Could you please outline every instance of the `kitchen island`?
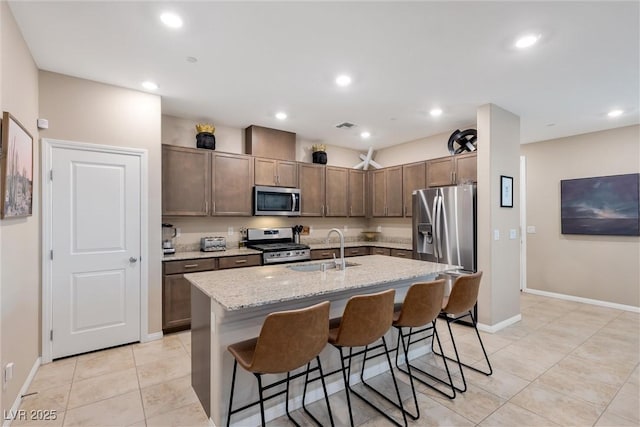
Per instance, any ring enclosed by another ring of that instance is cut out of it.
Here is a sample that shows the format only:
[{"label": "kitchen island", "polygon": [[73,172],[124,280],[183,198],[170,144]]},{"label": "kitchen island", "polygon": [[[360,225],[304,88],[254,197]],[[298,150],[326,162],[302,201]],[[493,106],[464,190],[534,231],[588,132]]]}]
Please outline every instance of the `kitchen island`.
[{"label": "kitchen island", "polygon": [[[206,412],[216,426],[226,423],[233,357],[226,350],[228,345],[258,336],[265,317],[272,312],[306,307],[324,301],[331,301],[331,317],[340,317],[347,301],[353,295],[372,293],[388,289],[396,289],[396,301],[401,301],[411,283],[433,280],[438,274],[453,270],[456,266],[377,255],[349,258],[354,265],[342,271],[332,268],[322,271],[295,271],[300,266],[317,265],[323,262],[311,262],[194,273],[185,275],[192,285],[192,385]],[[253,375],[239,369],[234,400],[238,404],[254,401],[257,396],[257,384]],[[259,424],[257,406],[234,416],[233,423],[240,425]],[[337,352],[328,345],[320,355],[326,372],[339,366]],[[267,420],[284,414],[283,399],[276,398],[267,402],[266,409]],[[301,384],[292,384],[292,408],[300,407]],[[342,389],[342,378],[337,375],[328,380],[330,393]],[[311,389],[307,400],[319,399],[321,395],[317,387]],[[371,363],[370,374],[379,373],[382,365]]]}]

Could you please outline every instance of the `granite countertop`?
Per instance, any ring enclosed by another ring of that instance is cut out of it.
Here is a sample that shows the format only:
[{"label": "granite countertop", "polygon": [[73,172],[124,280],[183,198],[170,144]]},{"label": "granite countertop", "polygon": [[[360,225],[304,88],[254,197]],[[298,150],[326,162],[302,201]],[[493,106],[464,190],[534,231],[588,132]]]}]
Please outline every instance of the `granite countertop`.
[{"label": "granite countertop", "polygon": [[[359,247],[363,246],[368,247],[378,247],[394,249],[412,250],[412,243],[397,243],[393,242],[373,241],[353,241],[351,242],[345,242],[345,247]],[[340,247],[339,242],[332,241],[328,243],[313,243],[309,244],[311,249],[331,249]]]},{"label": "granite countertop", "polygon": [[262,252],[257,250],[245,248],[228,249],[224,251],[217,251],[209,252],[195,251],[177,252],[172,255],[163,255],[163,261],[171,261],[192,259],[211,258],[248,255],[257,254],[261,254]]},{"label": "granite countertop", "polygon": [[353,258],[349,258],[348,262],[359,264],[342,271],[331,269],[324,271],[295,271],[288,268],[293,265],[308,264],[322,264],[323,261],[253,267],[185,274],[185,278],[228,311],[232,311],[333,293],[351,289],[363,288],[388,283],[414,279],[456,269],[456,266],[380,255],[372,255]]},{"label": "granite countertop", "polygon": [[[172,255],[163,255],[163,261],[170,261],[207,258],[215,258],[233,256],[256,254],[261,254],[262,252],[257,250],[245,248],[234,248],[223,251],[204,252],[200,251],[179,251]],[[380,247],[394,249],[412,250],[412,245],[409,243],[402,243],[371,241],[354,241],[352,242],[345,242],[345,247],[359,247],[363,246],[370,247]],[[317,249],[324,249],[339,248],[339,242],[333,242],[326,243],[312,243],[308,244],[312,250]]]}]

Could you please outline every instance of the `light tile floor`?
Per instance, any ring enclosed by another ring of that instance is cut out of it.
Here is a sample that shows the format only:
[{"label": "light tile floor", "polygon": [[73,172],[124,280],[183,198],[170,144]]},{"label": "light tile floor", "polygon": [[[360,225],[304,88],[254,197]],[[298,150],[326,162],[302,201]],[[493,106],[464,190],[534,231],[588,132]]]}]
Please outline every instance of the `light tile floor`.
[{"label": "light tile floor", "polygon": [[[490,378],[465,369],[469,390],[452,401],[421,385],[417,386],[421,418],[410,425],[421,426],[640,426],[640,372],[640,314],[532,295],[521,294],[522,321],[494,334],[481,333],[495,372]],[[28,392],[39,392],[24,398],[20,410],[56,410],[57,420],[46,422],[15,420],[11,425],[95,426],[208,426],[208,421],[190,385],[190,333],[185,332],[166,336],[160,341],[131,345],[60,360],[40,367]],[[470,328],[458,327],[455,331],[460,350],[467,362],[482,366],[482,356]],[[389,425],[387,421],[370,408],[354,400],[356,425],[369,426]],[[339,392],[330,398],[337,426],[349,424],[343,393]],[[399,374],[401,393],[407,404],[411,402],[407,376]],[[434,357],[427,357],[418,361],[435,372],[444,367]],[[328,425],[323,405],[319,402],[309,405],[314,413]],[[372,379],[381,389],[391,390],[387,374]],[[377,403],[395,417],[400,413],[378,398]],[[311,425],[307,417],[299,410],[293,414],[304,425]],[[268,424],[272,426],[287,426],[291,423],[283,417]],[[451,344],[443,328],[440,335],[446,350]]]}]

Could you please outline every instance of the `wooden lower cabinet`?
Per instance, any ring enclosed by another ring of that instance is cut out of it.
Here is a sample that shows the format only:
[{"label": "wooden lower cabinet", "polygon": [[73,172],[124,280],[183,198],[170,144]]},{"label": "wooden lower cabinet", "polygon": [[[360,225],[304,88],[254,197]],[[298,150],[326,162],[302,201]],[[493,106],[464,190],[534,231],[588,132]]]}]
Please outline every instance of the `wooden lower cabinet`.
[{"label": "wooden lower cabinet", "polygon": [[390,251],[390,255],[396,257],[400,257],[410,259],[412,258],[413,253],[411,250],[395,249],[391,249]]},{"label": "wooden lower cabinet", "polygon": [[336,249],[317,249],[311,250],[311,260],[332,259],[335,257],[338,258],[340,257],[340,249],[338,248]]},{"label": "wooden lower cabinet", "polygon": [[369,255],[369,248],[364,246],[360,246],[362,247],[351,247],[345,248],[345,257],[361,256],[368,255]]},{"label": "wooden lower cabinet", "polygon": [[168,332],[183,329],[189,329],[191,321],[191,285],[189,281],[184,278],[183,274],[165,275],[163,281],[163,289],[162,298],[163,302],[162,309],[162,326],[163,330]]},{"label": "wooden lower cabinet", "polygon": [[263,256],[255,254],[253,255],[247,255],[226,257],[222,257],[218,259],[218,269],[226,269],[244,267],[257,266],[261,265],[261,260]]},{"label": "wooden lower cabinet", "polygon": [[391,254],[391,250],[389,248],[375,247],[370,247],[370,254],[373,255],[384,255],[388,256]]}]

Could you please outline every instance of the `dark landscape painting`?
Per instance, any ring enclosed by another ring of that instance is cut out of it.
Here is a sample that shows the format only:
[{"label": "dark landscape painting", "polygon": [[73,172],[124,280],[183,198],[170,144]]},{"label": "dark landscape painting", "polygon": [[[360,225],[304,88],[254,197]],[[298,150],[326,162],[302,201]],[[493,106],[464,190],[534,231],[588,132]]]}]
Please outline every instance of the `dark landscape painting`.
[{"label": "dark landscape painting", "polygon": [[561,180],[561,225],[563,234],[616,235],[636,236],[640,234],[640,174],[620,175],[567,180]]}]

